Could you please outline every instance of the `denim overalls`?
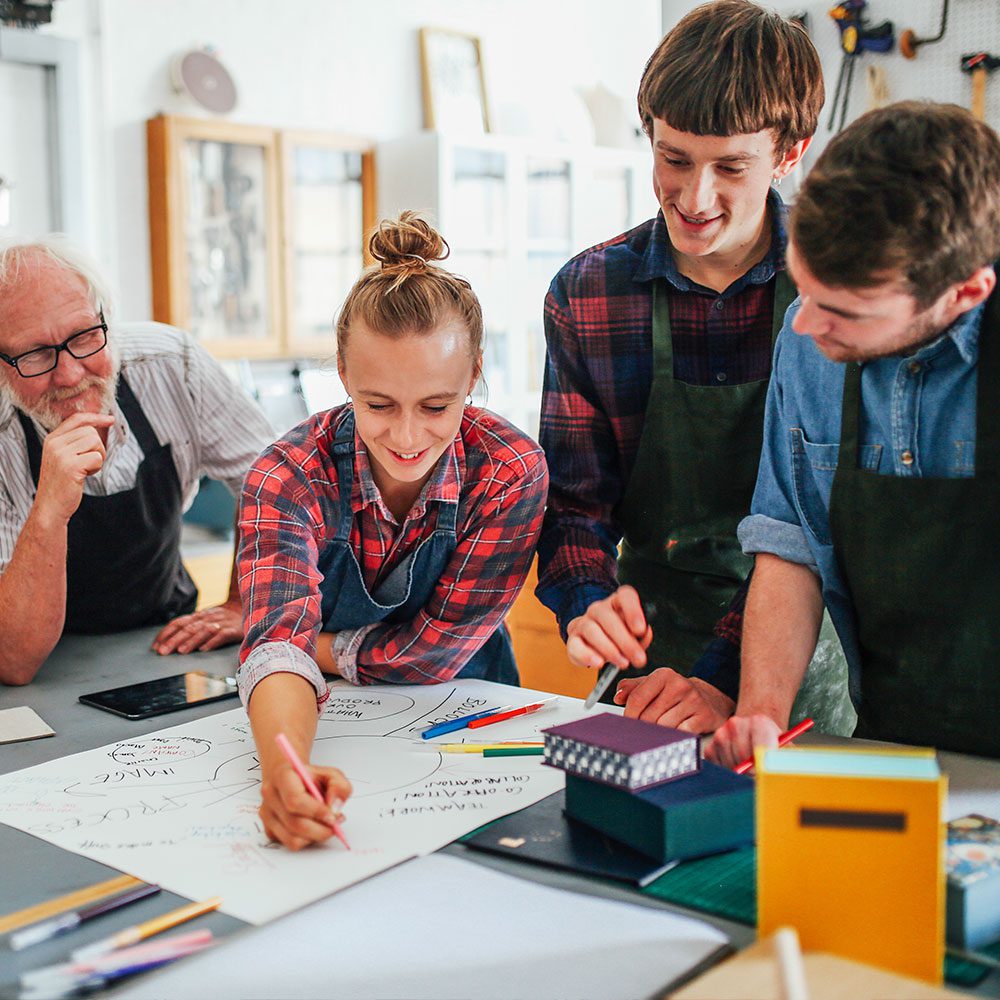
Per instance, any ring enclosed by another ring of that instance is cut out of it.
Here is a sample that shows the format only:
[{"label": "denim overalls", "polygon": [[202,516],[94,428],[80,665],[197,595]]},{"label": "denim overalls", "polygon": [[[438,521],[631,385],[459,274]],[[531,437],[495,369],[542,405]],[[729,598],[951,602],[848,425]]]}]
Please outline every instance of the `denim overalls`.
[{"label": "denim overalls", "polygon": [[[456,524],[459,502],[439,504],[438,523],[433,533],[380,583],[373,594],[368,591],[349,538],[353,520],[351,500],[354,475],[355,425],[353,412],[348,412],[337,432],[332,451],[336,462],[339,493],[339,521],[334,538],[319,555],[318,569],[322,577],[320,587],[323,630],[335,632],[383,622],[396,624],[413,620],[428,601],[457,544]],[[505,625],[501,625],[456,675],[462,678],[478,678],[515,685],[520,684],[509,635]]]}]

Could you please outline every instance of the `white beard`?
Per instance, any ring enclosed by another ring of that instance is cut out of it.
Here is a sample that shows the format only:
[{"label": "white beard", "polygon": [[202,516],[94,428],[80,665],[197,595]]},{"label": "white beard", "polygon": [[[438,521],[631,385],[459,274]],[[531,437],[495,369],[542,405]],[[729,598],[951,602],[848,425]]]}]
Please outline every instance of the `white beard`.
[{"label": "white beard", "polygon": [[[39,399],[30,404],[22,400],[15,387],[14,378],[21,378],[15,374],[0,385],[0,393],[14,406],[33,418],[47,431],[52,431],[61,424],[66,417],[56,410],[53,404],[75,396],[82,396],[85,391],[91,388],[100,388],[101,392],[100,413],[113,413],[119,370],[116,362],[111,375],[106,378],[95,376],[89,376],[73,387],[52,390]],[[78,412],[82,406],[82,402],[73,408]]]}]

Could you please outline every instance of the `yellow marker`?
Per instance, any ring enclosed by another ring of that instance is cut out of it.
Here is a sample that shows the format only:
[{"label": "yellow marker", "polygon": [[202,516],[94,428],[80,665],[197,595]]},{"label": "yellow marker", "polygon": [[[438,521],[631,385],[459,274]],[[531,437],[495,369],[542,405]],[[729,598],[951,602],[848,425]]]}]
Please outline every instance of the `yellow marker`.
[{"label": "yellow marker", "polygon": [[156,934],[218,908],[223,901],[222,897],[214,897],[200,902],[192,903],[117,933],[71,953],[72,961],[84,961],[120,948],[130,946]]},{"label": "yellow marker", "polygon": [[0,934],[5,934],[11,931],[96,901],[129,888],[142,884],[142,880],[128,875],[123,875],[39,904],[14,912],[0,919]]}]

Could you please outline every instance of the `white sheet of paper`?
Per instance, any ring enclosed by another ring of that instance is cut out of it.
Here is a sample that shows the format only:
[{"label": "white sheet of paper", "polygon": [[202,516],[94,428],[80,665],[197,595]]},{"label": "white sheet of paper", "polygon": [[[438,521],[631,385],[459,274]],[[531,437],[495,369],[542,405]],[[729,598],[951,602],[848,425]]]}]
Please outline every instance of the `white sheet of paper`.
[{"label": "white sheet of paper", "polygon": [[20,706],[8,709],[0,710],[0,744],[36,739],[54,735],[54,730],[49,727],[33,709],[27,706]]},{"label": "white sheet of paper", "polygon": [[707,924],[662,910],[549,888],[453,856],[437,854],[411,861],[263,928],[241,933],[211,949],[150,976],[141,977],[115,996],[129,1000],[211,995],[214,1000],[261,998],[458,998],[569,997],[633,998],[653,995],[727,943],[725,935]]},{"label": "white sheet of paper", "polygon": [[[485,758],[476,754],[443,754],[418,735],[432,723],[511,703],[528,704],[546,695],[482,681],[465,680],[432,686],[375,686],[360,688],[335,683],[319,722],[312,762],[339,767],[352,780],[354,792],[345,809],[344,831],[352,851],[335,841],[295,854],[268,842],[258,818],[260,770],[249,724],[243,708],[0,776],[0,821],[193,899],[222,895],[222,910],[250,923],[261,924],[412,857],[432,852],[485,823],[533,803],[563,787],[563,772],[542,765],[540,756]],[[541,739],[540,729],[586,715],[579,700],[559,697],[541,711],[476,730],[460,730],[436,742],[498,742],[515,739]]]}]

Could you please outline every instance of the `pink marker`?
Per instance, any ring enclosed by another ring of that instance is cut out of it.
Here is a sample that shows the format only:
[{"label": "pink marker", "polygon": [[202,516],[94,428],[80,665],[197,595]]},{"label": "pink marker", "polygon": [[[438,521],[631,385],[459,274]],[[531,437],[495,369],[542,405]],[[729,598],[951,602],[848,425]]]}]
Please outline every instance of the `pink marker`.
[{"label": "pink marker", "polygon": [[[309,773],[304,766],[287,738],[283,733],[278,733],[275,738],[277,745],[305,786],[308,792],[318,801],[326,805],[323,796]],[[330,820],[329,824],[334,833],[349,851],[350,847],[337,821]]]}]

